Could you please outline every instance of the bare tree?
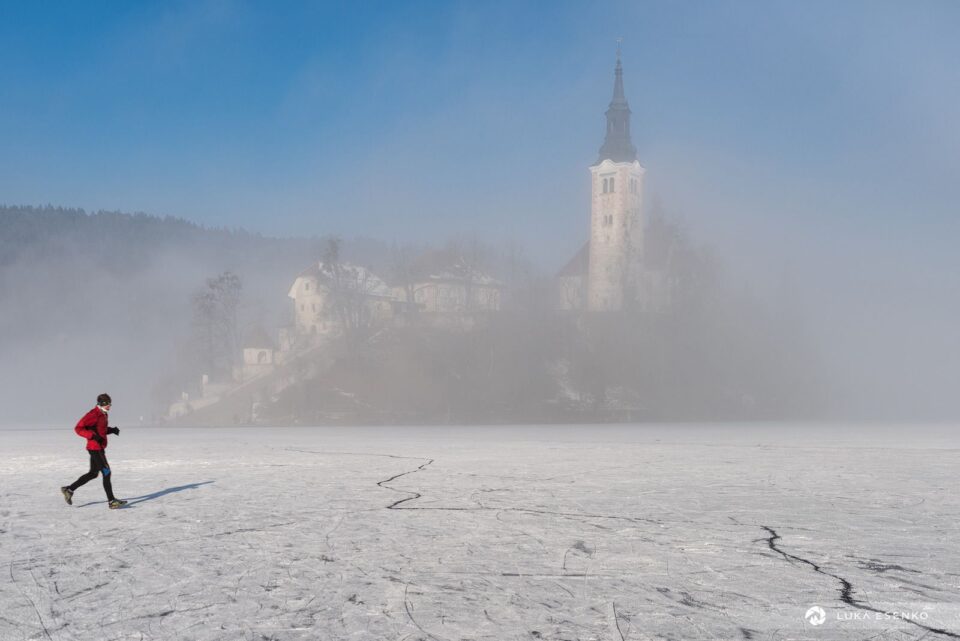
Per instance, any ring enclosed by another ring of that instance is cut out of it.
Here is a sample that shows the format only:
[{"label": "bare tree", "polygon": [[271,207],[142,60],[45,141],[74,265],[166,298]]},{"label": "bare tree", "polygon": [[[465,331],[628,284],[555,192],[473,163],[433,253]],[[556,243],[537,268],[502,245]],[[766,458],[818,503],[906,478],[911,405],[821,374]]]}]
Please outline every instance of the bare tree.
[{"label": "bare tree", "polygon": [[194,295],[192,300],[194,335],[197,359],[202,372],[208,374],[215,379],[229,378],[239,346],[237,334],[237,316],[243,284],[237,275],[227,271],[214,278],[208,278],[205,287]]},{"label": "bare tree", "polygon": [[390,267],[390,278],[393,283],[403,289],[404,299],[408,310],[416,311],[415,286],[425,275],[418,258],[425,251],[411,244],[396,245],[391,246]]},{"label": "bare tree", "polygon": [[385,285],[367,269],[345,263],[340,258],[341,241],[337,238],[328,238],[323,252],[320,269],[327,292],[324,312],[334,318],[340,325],[349,343],[355,344],[364,338],[374,319],[372,309],[378,296],[385,293],[379,290]]},{"label": "bare tree", "polygon": [[465,238],[453,240],[448,243],[447,252],[451,259],[454,272],[463,282],[464,292],[463,311],[468,313],[475,310],[477,296],[475,290],[478,279],[482,278],[489,265],[492,251],[474,236]]}]

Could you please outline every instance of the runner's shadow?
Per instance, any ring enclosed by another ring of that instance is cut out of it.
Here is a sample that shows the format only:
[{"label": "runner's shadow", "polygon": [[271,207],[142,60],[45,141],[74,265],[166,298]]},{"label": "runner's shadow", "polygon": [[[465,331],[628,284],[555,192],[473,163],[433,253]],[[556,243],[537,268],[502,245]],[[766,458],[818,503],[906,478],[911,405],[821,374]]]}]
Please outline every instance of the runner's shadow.
[{"label": "runner's shadow", "polygon": [[169,494],[186,490],[199,488],[200,486],[214,483],[214,480],[173,487],[162,490],[143,496],[129,498],[126,507],[128,508],[136,504],[156,499]]},{"label": "runner's shadow", "polygon": [[[159,498],[169,494],[192,489],[196,489],[201,486],[214,483],[214,480],[172,487],[149,494],[130,498],[127,504],[121,509],[127,509],[137,504]],[[86,507],[92,505],[103,504],[107,501],[93,501],[77,507]]]}]

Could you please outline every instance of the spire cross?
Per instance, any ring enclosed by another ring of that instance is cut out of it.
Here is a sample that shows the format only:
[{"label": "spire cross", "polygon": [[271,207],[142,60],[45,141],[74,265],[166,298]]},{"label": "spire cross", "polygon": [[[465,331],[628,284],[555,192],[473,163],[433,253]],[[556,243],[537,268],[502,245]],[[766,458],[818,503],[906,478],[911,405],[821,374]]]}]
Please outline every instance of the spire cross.
[{"label": "spire cross", "polygon": [[620,37],[616,39],[617,47],[617,58],[619,62],[621,55],[621,46],[623,38],[621,37]]}]

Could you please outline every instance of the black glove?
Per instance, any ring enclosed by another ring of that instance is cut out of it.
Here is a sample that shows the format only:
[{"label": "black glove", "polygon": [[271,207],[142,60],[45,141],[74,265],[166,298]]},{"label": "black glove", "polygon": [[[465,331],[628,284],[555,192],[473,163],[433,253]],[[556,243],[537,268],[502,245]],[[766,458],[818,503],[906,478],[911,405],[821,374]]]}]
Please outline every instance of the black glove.
[{"label": "black glove", "polygon": [[108,434],[112,434],[119,435],[120,431],[118,427],[109,427],[108,426],[107,431]]}]

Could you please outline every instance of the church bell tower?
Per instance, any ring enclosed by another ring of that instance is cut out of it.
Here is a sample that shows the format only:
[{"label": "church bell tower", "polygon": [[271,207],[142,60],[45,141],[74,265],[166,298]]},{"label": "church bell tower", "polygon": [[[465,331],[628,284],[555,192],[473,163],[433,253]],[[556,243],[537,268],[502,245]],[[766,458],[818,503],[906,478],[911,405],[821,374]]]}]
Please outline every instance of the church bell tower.
[{"label": "church bell tower", "polygon": [[637,153],[630,136],[630,110],[624,92],[620,51],[618,47],[612,100],[606,112],[606,136],[596,164],[590,167],[592,183],[591,214],[591,228],[587,282],[587,308],[591,311],[614,311],[622,308],[628,296],[635,296],[643,229],[641,215],[644,169],[637,159]]}]

